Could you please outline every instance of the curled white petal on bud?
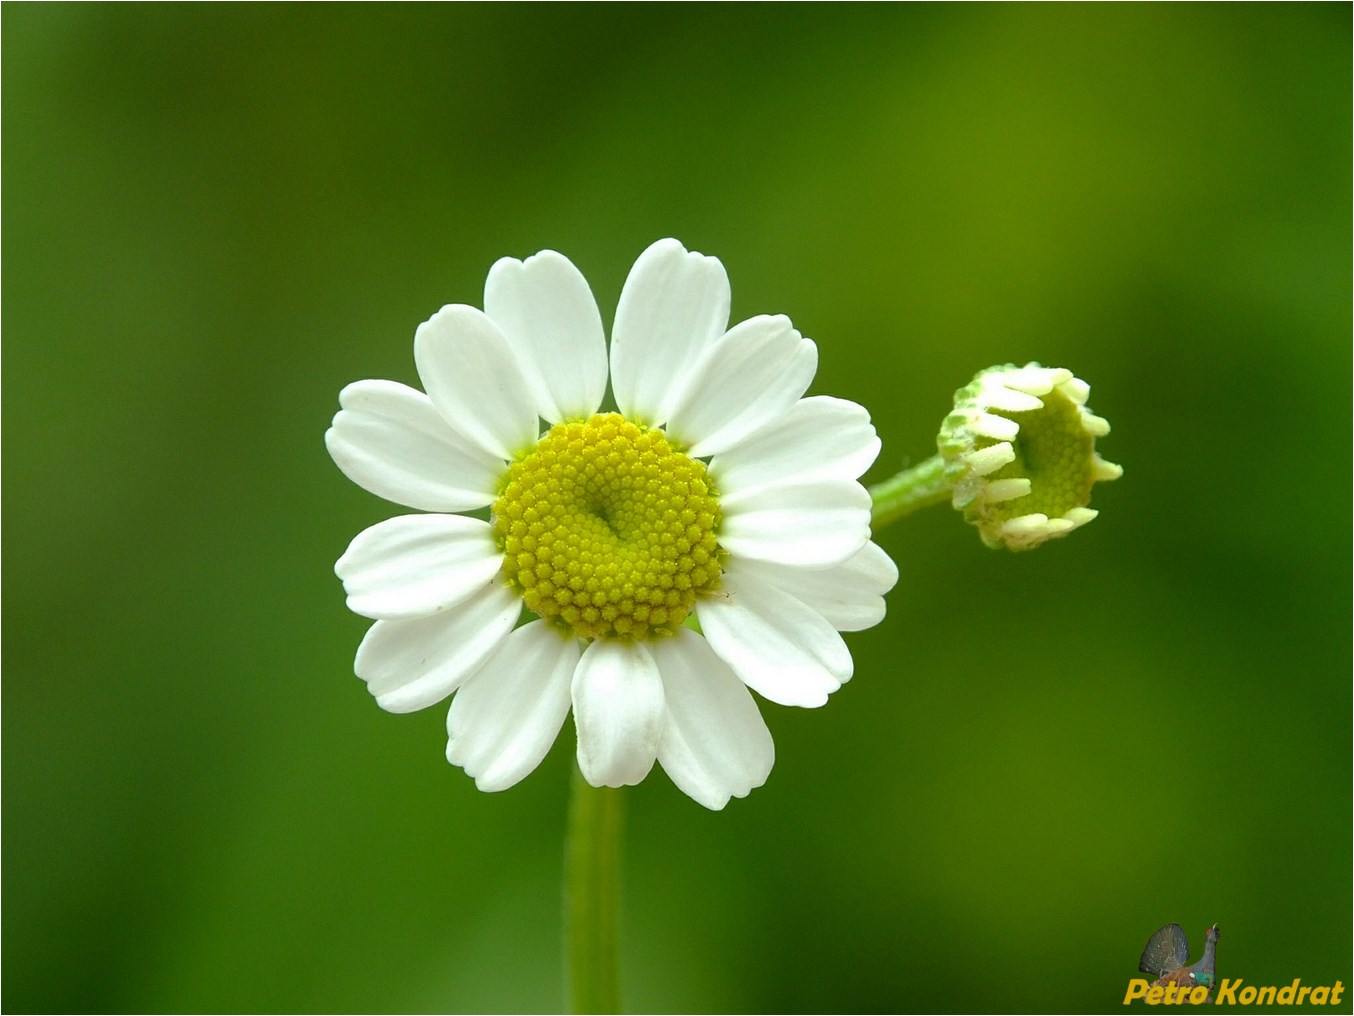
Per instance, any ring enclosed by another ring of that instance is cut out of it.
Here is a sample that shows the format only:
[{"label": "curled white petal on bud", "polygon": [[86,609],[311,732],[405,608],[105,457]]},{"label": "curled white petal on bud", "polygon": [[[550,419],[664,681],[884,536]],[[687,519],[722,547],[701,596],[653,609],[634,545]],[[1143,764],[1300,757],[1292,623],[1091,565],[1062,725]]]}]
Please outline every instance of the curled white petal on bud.
[{"label": "curled white petal on bud", "polygon": [[1013,447],[1010,442],[1002,442],[973,453],[969,460],[969,465],[974,474],[978,476],[985,476],[1015,461],[1016,455]]},{"label": "curled white petal on bud", "polygon": [[1082,421],[1087,431],[1096,437],[1102,437],[1110,434],[1110,425],[1108,421],[1102,417],[1087,413],[1083,415]]},{"label": "curled white petal on bud", "polygon": [[1015,517],[1006,521],[1003,525],[1003,531],[1015,535],[1038,532],[1047,527],[1050,523],[1048,516],[1041,513],[1032,513],[1027,515]]},{"label": "curled white petal on bud", "polygon": [[1019,432],[1019,423],[1004,417],[989,413],[982,413],[977,416],[973,422],[972,426],[975,432],[981,436],[990,438],[996,441],[1010,442],[1014,440]]},{"label": "curled white petal on bud", "polygon": [[1078,405],[1084,405],[1089,398],[1090,386],[1079,378],[1073,377],[1059,386],[1061,391],[1073,402]]},{"label": "curled white petal on bud", "polygon": [[1092,463],[1092,474],[1094,479],[1098,481],[1108,481],[1120,478],[1123,473],[1122,466],[1103,459],[1098,454],[1093,456]]},{"label": "curled white petal on bud", "polygon": [[1003,386],[994,386],[986,392],[987,398],[986,402],[989,408],[1004,412],[1013,413],[1034,411],[1043,407],[1043,402],[1038,398],[1027,393]]},{"label": "curled white petal on bud", "polygon": [[1045,396],[1055,388],[1073,379],[1071,372],[1065,369],[1042,368],[1031,365],[1027,367],[1005,372],[1001,379],[1005,386],[1035,396]]},{"label": "curled white petal on bud", "polygon": [[1032,484],[1030,479],[1022,477],[991,481],[984,488],[981,495],[984,500],[992,503],[1010,500],[1027,495],[1031,492]]}]

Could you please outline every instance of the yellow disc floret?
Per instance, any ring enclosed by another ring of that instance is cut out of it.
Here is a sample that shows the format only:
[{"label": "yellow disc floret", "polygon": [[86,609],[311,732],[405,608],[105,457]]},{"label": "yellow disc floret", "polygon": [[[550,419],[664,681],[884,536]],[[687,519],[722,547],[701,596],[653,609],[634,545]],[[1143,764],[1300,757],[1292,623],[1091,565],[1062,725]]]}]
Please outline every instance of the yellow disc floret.
[{"label": "yellow disc floret", "polygon": [[613,413],[595,415],[585,421],[556,424],[524,458],[510,466],[501,495],[493,505],[495,532],[504,554],[503,570],[532,611],[567,627],[582,638],[644,639],[673,633],[692,610],[698,593],[714,587],[720,575],[719,508],[703,463],[672,448],[661,430],[646,428]]}]

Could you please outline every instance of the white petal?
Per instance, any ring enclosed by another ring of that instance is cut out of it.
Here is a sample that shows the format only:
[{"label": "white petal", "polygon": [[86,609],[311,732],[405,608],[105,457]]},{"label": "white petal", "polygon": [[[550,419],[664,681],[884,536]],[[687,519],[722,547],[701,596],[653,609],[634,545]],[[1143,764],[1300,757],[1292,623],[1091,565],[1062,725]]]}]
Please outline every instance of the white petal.
[{"label": "white petal", "polygon": [[1009,519],[1002,524],[1001,531],[1004,535],[1017,538],[1024,538],[1037,535],[1054,535],[1074,528],[1073,524],[1061,518],[1050,518],[1042,513],[1031,513]]},{"label": "white petal", "polygon": [[591,416],[599,408],[607,382],[606,346],[602,322],[593,294],[581,272],[564,256],[548,249],[522,261],[505,257],[492,266],[485,286],[485,312],[507,336],[534,397],[538,414],[552,423]]},{"label": "white petal", "polygon": [[856,403],[826,396],[815,396],[797,401],[784,416],[714,458],[709,466],[718,490],[725,494],[766,484],[826,475],[854,480],[867,470],[879,453],[880,443],[867,411]]},{"label": "white petal", "polygon": [[478,789],[489,792],[503,790],[519,782],[539,765],[555,740],[569,711],[571,681],[581,653],[578,639],[563,635],[543,619],[514,630],[487,663],[457,693],[449,710],[447,759],[475,778]]},{"label": "white petal", "polygon": [[1092,475],[1095,481],[1106,481],[1120,478],[1123,474],[1123,467],[1117,464],[1103,459],[1097,452],[1092,457]]},{"label": "white petal", "polygon": [[376,619],[411,618],[432,614],[461,602],[487,584],[501,567],[502,554],[495,542],[492,527],[482,520],[456,515],[411,515],[392,518],[362,531],[334,567],[347,592],[349,610]]},{"label": "white petal", "polygon": [[1089,398],[1090,386],[1080,378],[1072,377],[1059,386],[1059,390],[1069,399],[1077,405],[1084,405]]},{"label": "white petal", "polygon": [[970,453],[967,457],[967,463],[973,474],[977,476],[985,476],[1014,461],[1016,456],[1013,446],[1010,442],[1002,442]]},{"label": "white petal", "polygon": [[971,429],[978,435],[997,441],[1013,441],[1018,435],[1020,426],[1016,421],[1000,416],[988,413],[980,413],[970,424]]},{"label": "white petal", "polygon": [[764,784],[774,763],[774,747],[771,735],[746,687],[700,635],[683,627],[672,637],[658,641],[652,650],[664,683],[667,719],[658,748],[658,761],[675,785],[699,803],[713,810],[721,810],[731,797],[744,797],[753,789]]},{"label": "white petal", "polygon": [[984,389],[982,400],[988,407],[1006,412],[1026,412],[1042,408],[1043,403],[1039,398],[1010,388],[993,382]]},{"label": "white petal", "polygon": [[405,506],[428,511],[466,511],[493,503],[495,487],[506,468],[505,461],[486,452],[454,431],[423,393],[393,381],[367,380],[347,385],[340,394],[341,409],[326,436],[326,445],[337,466],[355,483],[374,494]]},{"label": "white petal", "polygon": [[513,627],[521,611],[522,600],[515,592],[494,582],[458,606],[428,617],[409,620],[381,620],[372,625],[357,651],[355,669],[382,708],[398,713],[409,712],[429,706],[447,697],[483,664]]},{"label": "white petal", "polygon": [[1108,435],[1111,431],[1109,420],[1084,411],[1081,418],[1085,431],[1095,437],[1103,437]]},{"label": "white petal", "polygon": [[627,278],[618,303],[611,344],[611,371],[613,391],[621,413],[656,426],[666,421],[673,397],[702,353],[722,335],[727,327],[731,293],[725,269],[717,259],[688,251],[676,240],[666,239],[654,243],[641,254]]},{"label": "white petal", "polygon": [[416,330],[415,357],[418,372],[436,409],[453,427],[487,451],[507,460],[534,443],[539,434],[536,405],[506,338],[485,313],[466,305],[446,305]]},{"label": "white petal", "polygon": [[813,569],[746,560],[737,561],[737,569],[789,594],[821,615],[837,631],[860,631],[878,624],[885,615],[884,595],[896,584],[898,573],[896,565],[878,545],[870,541],[854,556],[841,564],[823,569]]},{"label": "white petal", "polygon": [[1029,478],[1020,477],[988,481],[981,491],[980,495],[985,502],[992,503],[999,503],[1028,495],[1032,489],[1032,482]]},{"label": "white petal", "polygon": [[667,430],[677,441],[690,445],[689,454],[695,457],[713,455],[731,448],[758,429],[782,417],[810,385],[817,368],[817,351],[813,341],[803,338],[787,317],[762,315],[740,323],[706,351],[691,372],[670,410]]},{"label": "white petal", "polygon": [[1003,371],[996,375],[1002,383],[1008,387],[1036,396],[1046,396],[1053,388],[1072,380],[1073,376],[1070,371],[1064,368],[1045,368],[1032,365],[1026,367]]},{"label": "white petal", "polygon": [[665,719],[663,684],[651,654],[643,644],[613,642],[597,639],[584,651],[572,681],[572,699],[578,738],[578,763],[586,781],[594,786],[620,786],[640,783],[652,768]]},{"label": "white petal", "polygon": [[830,477],[737,491],[721,496],[723,519],[718,536],[720,544],[733,555],[788,564],[826,566],[840,563],[858,552],[870,538],[870,496],[858,482]]},{"label": "white petal", "polygon": [[724,573],[720,592],[697,600],[697,613],[703,631],[716,653],[728,663],[743,682],[767,698],[782,705],[816,707],[825,704],[829,695],[849,679],[853,670],[850,654],[840,636],[822,616],[790,595],[765,583],[754,575],[740,573],[735,564]]}]

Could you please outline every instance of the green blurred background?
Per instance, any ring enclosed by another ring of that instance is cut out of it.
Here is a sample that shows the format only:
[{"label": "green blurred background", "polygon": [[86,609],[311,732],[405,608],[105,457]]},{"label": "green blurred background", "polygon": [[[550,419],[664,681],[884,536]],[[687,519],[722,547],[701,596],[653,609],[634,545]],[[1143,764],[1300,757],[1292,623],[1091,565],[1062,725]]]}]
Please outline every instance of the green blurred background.
[{"label": "green blurred background", "polygon": [[378,710],[350,668],[365,622],[347,612],[331,565],[355,533],[398,510],[353,486],[329,461],[321,441],[343,383],[373,376],[413,383],[413,328],[444,302],[478,303],[490,263],[552,246],[583,268],[609,321],[629,264],[650,241],[669,234],[724,261],[734,285],[734,318],[783,311],[820,346],[814,389],[867,405],[885,444],[870,480],[928,455],[951,392],[982,366],[1031,359],[1075,369],[1116,429],[1100,446],[1127,476],[1097,490],[1095,525],[1031,555],[990,553],[951,510],[936,507],[879,535],[902,572],[882,626],[850,637],[857,677],[821,711],[763,706],[779,755],[768,785],[716,815],[690,802],[659,772],[628,794],[624,939],[627,1004],[637,1011],[1100,1011],[1118,1006],[1149,933],[1174,920],[1194,939],[1221,923],[1220,973],[1258,984],[1351,980],[1350,392],[1350,6],[195,7],[6,5],[3,14],[4,467],[3,1006],[7,1011],[551,1011],[563,1006],[559,883],[572,726],[540,769],[512,792],[486,796],[444,761],[444,708],[398,717]]}]

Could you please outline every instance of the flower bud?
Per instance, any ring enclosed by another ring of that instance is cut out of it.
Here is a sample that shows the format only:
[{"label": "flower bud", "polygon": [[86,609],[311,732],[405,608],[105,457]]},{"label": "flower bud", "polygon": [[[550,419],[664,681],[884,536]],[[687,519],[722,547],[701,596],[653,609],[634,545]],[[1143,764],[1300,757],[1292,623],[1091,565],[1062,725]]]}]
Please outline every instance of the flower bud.
[{"label": "flower bud", "polygon": [[1100,457],[1095,451],[1095,440],[1110,433],[1109,422],[1086,408],[1090,387],[1064,368],[1046,368],[1032,362],[1024,367],[996,366],[979,373],[971,383],[956,392],[954,409],[942,425],[937,441],[955,508],[977,527],[986,545],[1024,551],[1090,522],[1099,512],[1088,507],[1094,483],[1121,477],[1123,468]]}]

